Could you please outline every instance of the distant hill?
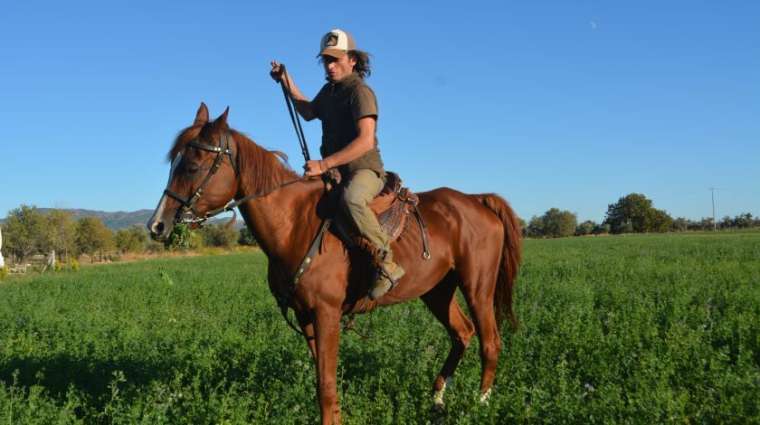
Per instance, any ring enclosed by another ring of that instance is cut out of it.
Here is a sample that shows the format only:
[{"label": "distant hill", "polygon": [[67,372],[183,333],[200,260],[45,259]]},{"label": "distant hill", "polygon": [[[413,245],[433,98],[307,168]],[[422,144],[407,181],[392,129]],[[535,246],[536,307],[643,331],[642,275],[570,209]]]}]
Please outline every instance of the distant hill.
[{"label": "distant hill", "polygon": [[[116,212],[109,212],[93,210],[79,209],[61,209],[72,214],[75,220],[85,217],[97,217],[110,229],[114,231],[132,226],[145,226],[153,213],[153,210],[145,209],[129,212],[120,211]],[[235,228],[242,228],[245,224],[240,216],[235,222]],[[210,223],[226,223],[230,218],[222,218],[220,219],[212,219]],[[54,210],[50,208],[39,208],[37,209],[44,214]],[[0,219],[0,223],[4,223],[5,219]]]},{"label": "distant hill", "polygon": [[[153,210],[143,209],[132,212],[125,212],[121,211],[115,212],[108,212],[92,210],[78,209],[63,209],[71,213],[76,220],[85,217],[98,217],[106,226],[112,230],[117,230],[136,225],[144,226],[151,217]],[[38,208],[43,213],[47,213],[53,209],[47,208]]]}]

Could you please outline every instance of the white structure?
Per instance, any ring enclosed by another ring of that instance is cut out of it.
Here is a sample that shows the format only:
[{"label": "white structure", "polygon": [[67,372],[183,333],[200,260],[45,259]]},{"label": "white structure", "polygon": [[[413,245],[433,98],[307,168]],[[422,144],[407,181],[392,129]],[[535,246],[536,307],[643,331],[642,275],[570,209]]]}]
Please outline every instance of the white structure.
[{"label": "white structure", "polygon": [[4,260],[2,254],[1,247],[2,249],[2,231],[0,227],[0,268],[4,267]]},{"label": "white structure", "polygon": [[52,270],[55,268],[56,262],[56,257],[55,252],[56,251],[52,250],[51,251],[48,255],[46,261],[46,268],[48,268]]}]

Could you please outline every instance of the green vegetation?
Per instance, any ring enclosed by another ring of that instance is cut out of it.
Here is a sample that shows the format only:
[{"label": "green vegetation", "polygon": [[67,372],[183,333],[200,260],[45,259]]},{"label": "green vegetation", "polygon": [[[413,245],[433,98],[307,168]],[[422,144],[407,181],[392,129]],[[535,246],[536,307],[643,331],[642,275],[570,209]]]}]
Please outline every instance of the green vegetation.
[{"label": "green vegetation", "polygon": [[95,216],[85,216],[75,220],[71,211],[54,209],[42,209],[32,206],[23,205],[11,211],[2,226],[4,239],[3,252],[9,264],[24,264],[42,256],[47,256],[54,251],[58,262],[68,263],[72,258],[77,259],[84,255],[88,256],[90,262],[101,261],[116,261],[124,254],[155,254],[165,250],[174,251],[191,251],[201,252],[207,247],[234,249],[237,245],[252,246],[257,244],[248,229],[237,230],[226,223],[209,223],[198,229],[191,229],[183,224],[175,226],[168,240],[164,243],[151,240],[144,225],[125,227],[114,232],[106,226],[102,220]]},{"label": "green vegetation", "polygon": [[569,211],[551,208],[540,216],[533,216],[527,225],[524,220],[520,220],[524,236],[535,238],[554,238],[574,235],[578,236],[606,234],[683,232],[685,231],[726,230],[747,229],[753,227],[760,227],[760,218],[753,217],[751,213],[739,214],[733,218],[726,216],[715,225],[712,218],[703,218],[698,222],[681,217],[673,219],[666,211],[654,208],[652,200],[648,199],[644,194],[632,193],[620,198],[616,203],[609,204],[604,220],[600,225],[590,220],[577,224],[577,215]]},{"label": "green vegetation", "polygon": [[673,224],[673,220],[665,211],[654,208],[652,201],[642,194],[633,193],[619,199],[617,203],[608,205],[605,223],[609,224],[613,233],[625,233],[666,232],[672,228]]},{"label": "green vegetation", "polygon": [[527,232],[530,236],[547,237],[552,237],[554,238],[572,236],[576,231],[577,223],[577,215],[569,211],[561,211],[556,208],[551,208],[543,215],[539,217],[537,216],[533,217],[528,225]]},{"label": "green vegetation", "polygon": [[[358,329],[371,337],[366,341],[350,331],[342,336],[339,377],[345,424],[442,422],[459,424],[508,423],[760,423],[760,232],[738,232],[528,240],[515,303],[522,325],[516,334],[502,333],[505,342],[493,394],[487,407],[477,404],[480,365],[477,339],[473,341],[446,395],[446,412],[431,414],[430,385],[450,349],[446,333],[418,301],[388,308],[357,318]],[[304,341],[284,324],[265,282],[265,258],[258,253],[155,260],[81,268],[79,272],[6,279],[0,287],[0,423],[172,423],[245,423],[310,424],[318,421],[313,368]]]}]

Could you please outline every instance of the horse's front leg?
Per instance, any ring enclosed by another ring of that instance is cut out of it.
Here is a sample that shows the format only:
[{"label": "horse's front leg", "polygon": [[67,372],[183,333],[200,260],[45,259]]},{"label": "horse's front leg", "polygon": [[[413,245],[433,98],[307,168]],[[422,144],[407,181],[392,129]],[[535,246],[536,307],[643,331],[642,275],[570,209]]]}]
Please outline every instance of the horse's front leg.
[{"label": "horse's front leg", "polygon": [[316,346],[317,384],[322,420],[322,424],[341,424],[340,409],[337,390],[337,369],[341,313],[339,308],[326,307],[316,310],[316,321],[314,325],[314,331],[316,339]]}]

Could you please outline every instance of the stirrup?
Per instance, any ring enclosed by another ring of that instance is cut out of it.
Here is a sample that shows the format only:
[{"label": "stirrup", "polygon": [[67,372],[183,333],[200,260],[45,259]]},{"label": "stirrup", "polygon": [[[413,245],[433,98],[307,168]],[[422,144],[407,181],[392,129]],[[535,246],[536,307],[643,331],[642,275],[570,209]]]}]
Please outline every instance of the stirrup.
[{"label": "stirrup", "polygon": [[[395,288],[405,273],[404,269],[397,263],[395,263],[397,270],[401,271],[398,277],[394,279],[393,275],[390,273],[381,265],[377,268],[377,275],[373,284],[368,293],[368,296],[372,301],[380,298]],[[381,288],[382,286],[382,293],[375,295],[372,293]]]}]

